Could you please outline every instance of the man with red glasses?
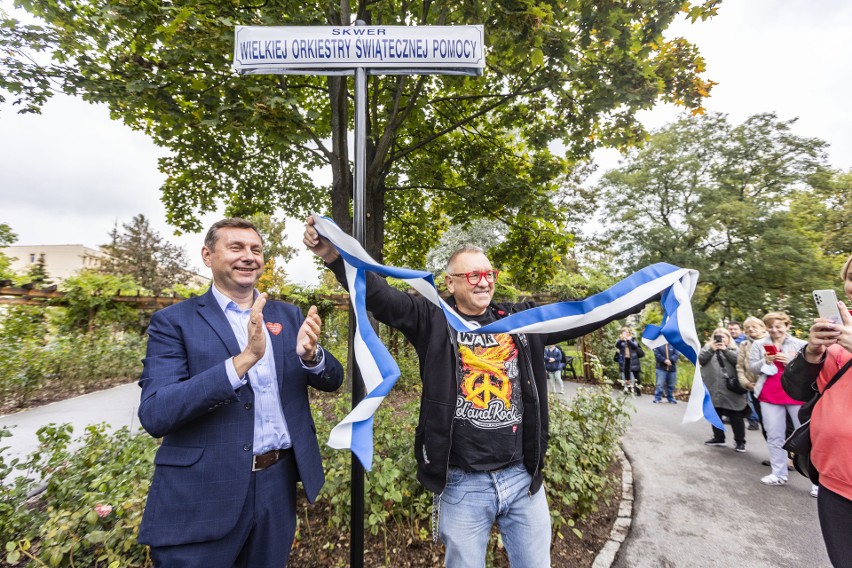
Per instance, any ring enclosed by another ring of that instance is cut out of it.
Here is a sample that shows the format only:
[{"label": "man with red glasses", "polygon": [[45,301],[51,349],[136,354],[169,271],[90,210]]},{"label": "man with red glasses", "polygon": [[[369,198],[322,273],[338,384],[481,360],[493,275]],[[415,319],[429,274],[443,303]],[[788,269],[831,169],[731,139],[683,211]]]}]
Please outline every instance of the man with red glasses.
[{"label": "man with red glasses", "polygon": [[[511,566],[529,568],[550,567],[551,518],[541,480],[548,437],[548,412],[544,347],[589,332],[590,328],[545,334],[477,334],[451,329],[442,310],[425,298],[394,289],[375,273],[367,272],[365,303],[376,319],[401,331],[414,346],[419,357],[422,390],[419,420],[414,434],[419,483],[434,493],[439,535],[446,546],[445,564],[451,568],[484,566],[487,546],[492,525],[498,523]],[[479,327],[534,306],[534,302],[492,303],[498,274],[481,248],[467,245],[454,252],[447,262],[445,284],[451,296],[447,301],[460,316]],[[344,264],[335,247],[315,230],[313,217],[309,217],[302,242],[325,262],[342,285],[347,286]]]}]

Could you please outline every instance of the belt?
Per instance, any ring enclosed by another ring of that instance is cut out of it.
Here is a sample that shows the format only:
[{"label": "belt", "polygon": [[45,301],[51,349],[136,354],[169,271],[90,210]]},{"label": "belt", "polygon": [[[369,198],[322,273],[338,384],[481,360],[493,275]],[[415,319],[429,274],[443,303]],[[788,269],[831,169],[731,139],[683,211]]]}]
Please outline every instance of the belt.
[{"label": "belt", "polygon": [[262,454],[253,456],[252,465],[252,472],[263,470],[286,458],[292,456],[293,452],[292,448],[272,450]]}]

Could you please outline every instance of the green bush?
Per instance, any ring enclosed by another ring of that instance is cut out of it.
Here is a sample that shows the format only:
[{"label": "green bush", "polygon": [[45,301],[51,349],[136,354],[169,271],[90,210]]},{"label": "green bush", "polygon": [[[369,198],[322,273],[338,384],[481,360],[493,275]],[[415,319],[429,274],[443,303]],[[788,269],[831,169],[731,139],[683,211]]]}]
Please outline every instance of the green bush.
[{"label": "green bush", "polygon": [[[13,483],[2,486],[3,496],[0,514],[0,539],[5,545],[5,560],[8,565],[130,567],[151,567],[147,547],[137,543],[136,538],[152,473],[156,441],[146,435],[133,435],[126,427],[110,433],[105,425],[90,426],[81,438],[71,443],[72,427],[67,425],[48,425],[38,430],[39,448],[24,462],[13,460],[7,464],[0,452],[0,473],[20,472]],[[40,493],[35,489],[45,480],[45,490]],[[31,493],[38,493],[36,497],[26,498]]]},{"label": "green bush", "polygon": [[[151,567],[147,548],[135,542],[151,477],[157,442],[146,435],[134,435],[126,428],[109,433],[104,425],[88,427],[82,437],[72,442],[72,427],[50,425],[39,430],[39,448],[24,461],[16,459],[6,462],[0,449],[0,476],[8,480],[16,472],[18,477],[0,488],[0,543],[6,544],[5,561],[10,566],[54,566]],[[565,538],[565,530],[574,527],[575,520],[596,509],[601,499],[609,499],[616,484],[609,470],[627,424],[627,402],[621,397],[610,397],[608,387],[581,388],[570,404],[552,403],[550,411],[550,446],[543,474],[553,522],[554,538]],[[374,464],[365,477],[365,530],[380,541],[385,565],[393,565],[394,551],[413,546],[430,549],[432,495],[416,481],[416,465],[412,449],[419,399],[416,392],[407,390],[395,391],[378,410],[374,424]],[[329,551],[347,544],[340,536],[348,534],[350,519],[350,496],[351,454],[325,446],[331,428],[350,410],[348,396],[319,394],[313,408],[327,479],[316,504],[300,511],[295,556],[322,558],[322,565],[345,565],[346,551],[331,557]],[[46,489],[36,497],[27,498],[42,481],[46,479]],[[325,511],[328,526],[317,526],[320,511]],[[9,433],[0,429],[0,439]]]},{"label": "green bush", "polygon": [[[628,425],[628,408],[625,397],[612,397],[610,388],[605,386],[579,388],[576,395],[567,405],[554,400],[550,401],[550,442],[544,472],[545,485],[551,509],[552,525],[555,538],[564,538],[563,529],[574,526],[574,520],[596,510],[601,499],[609,499],[612,495],[612,488],[621,486],[614,483],[613,474],[609,473],[615,455],[619,448],[620,440]],[[567,509],[571,512],[570,516],[564,515],[561,511]]]},{"label": "green bush", "polygon": [[37,390],[53,385],[67,392],[81,392],[108,379],[115,380],[137,378],[141,372],[141,361],[145,351],[145,338],[135,334],[116,334],[104,330],[87,334],[56,337],[45,343],[40,341],[0,342],[0,395],[6,400],[15,400],[24,405]]}]

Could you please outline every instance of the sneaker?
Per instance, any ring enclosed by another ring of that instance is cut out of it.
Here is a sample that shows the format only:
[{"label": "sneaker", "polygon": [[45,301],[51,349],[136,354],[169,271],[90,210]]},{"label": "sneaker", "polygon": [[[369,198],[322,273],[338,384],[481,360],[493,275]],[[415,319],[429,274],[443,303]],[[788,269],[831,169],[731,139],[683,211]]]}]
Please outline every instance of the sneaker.
[{"label": "sneaker", "polygon": [[810,496],[816,498],[818,497],[819,490],[819,486],[815,485],[812,485],[812,487],[810,491]]},{"label": "sneaker", "polygon": [[635,388],[634,386],[634,392],[637,397],[642,395],[642,392],[640,387],[636,386]]},{"label": "sneaker", "polygon": [[765,476],[760,479],[760,482],[765,485],[774,486],[781,486],[787,484],[787,479],[778,477],[774,474],[770,474]]},{"label": "sneaker", "polygon": [[667,401],[669,402],[667,403],[673,404],[677,404],[677,401],[673,399],[671,399]]},{"label": "sneaker", "polygon": [[653,399],[652,402],[655,403],[660,403],[662,402],[661,399]]},{"label": "sneaker", "polygon": [[746,453],[745,442],[736,444],[735,451],[741,453]]},{"label": "sneaker", "polygon": [[725,440],[724,439],[720,440],[718,439],[712,438],[704,442],[705,445],[710,446],[722,447],[726,446]]},{"label": "sneaker", "polygon": [[750,421],[747,428],[749,430],[755,431],[760,429],[759,424],[757,421]]},{"label": "sneaker", "polygon": [[771,462],[768,460],[763,460],[761,463],[761,465],[766,466],[771,466]]}]

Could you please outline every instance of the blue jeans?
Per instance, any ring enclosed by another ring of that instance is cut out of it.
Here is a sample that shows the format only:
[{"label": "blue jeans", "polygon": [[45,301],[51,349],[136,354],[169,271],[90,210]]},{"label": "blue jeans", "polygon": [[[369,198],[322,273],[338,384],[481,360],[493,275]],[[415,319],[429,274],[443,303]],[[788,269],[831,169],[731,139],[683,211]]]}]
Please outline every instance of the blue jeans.
[{"label": "blue jeans", "polygon": [[446,547],[445,562],[447,568],[484,568],[488,542],[492,525],[497,521],[512,568],[550,568],[551,522],[544,486],[534,495],[528,495],[531,478],[522,463],[518,462],[501,470],[489,472],[467,472],[451,466],[448,471],[448,483],[440,497],[439,534]]},{"label": "blue jeans", "polygon": [[656,387],[654,396],[654,400],[661,400],[665,386],[665,393],[667,400],[671,401],[675,400],[673,395],[677,380],[677,374],[675,369],[667,370],[657,368],[656,371]]}]

